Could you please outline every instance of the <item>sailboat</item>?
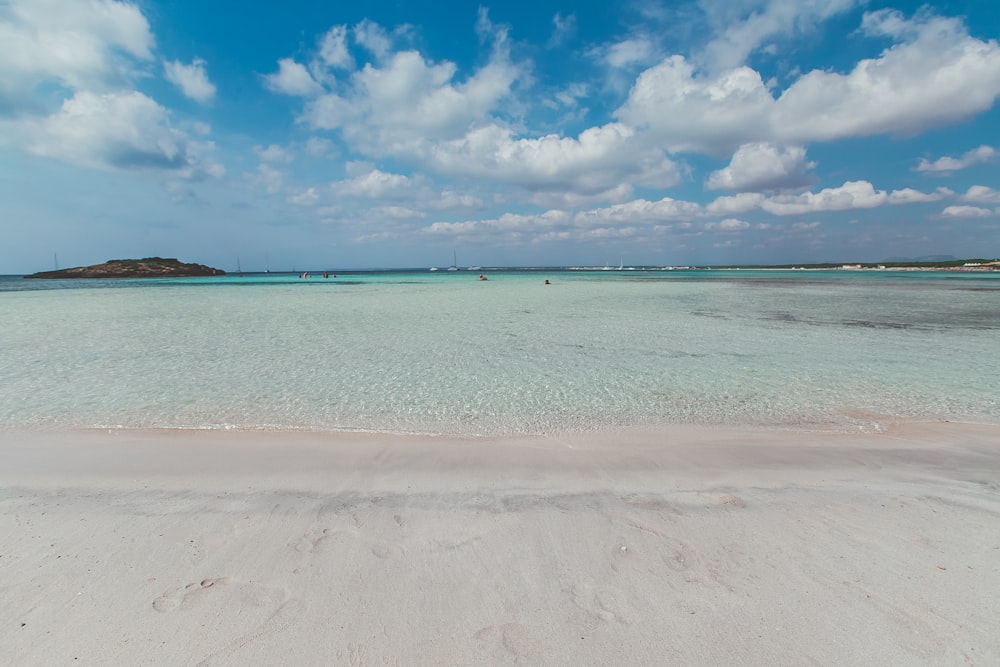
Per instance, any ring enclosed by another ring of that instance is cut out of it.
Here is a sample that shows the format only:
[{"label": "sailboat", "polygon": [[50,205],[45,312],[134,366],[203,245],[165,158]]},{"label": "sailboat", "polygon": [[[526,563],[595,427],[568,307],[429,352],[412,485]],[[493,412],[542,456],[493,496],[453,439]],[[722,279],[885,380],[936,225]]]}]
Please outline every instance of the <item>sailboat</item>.
[{"label": "sailboat", "polygon": [[458,271],[459,269],[457,265],[457,252],[453,250],[453,264],[446,270],[451,271]]}]

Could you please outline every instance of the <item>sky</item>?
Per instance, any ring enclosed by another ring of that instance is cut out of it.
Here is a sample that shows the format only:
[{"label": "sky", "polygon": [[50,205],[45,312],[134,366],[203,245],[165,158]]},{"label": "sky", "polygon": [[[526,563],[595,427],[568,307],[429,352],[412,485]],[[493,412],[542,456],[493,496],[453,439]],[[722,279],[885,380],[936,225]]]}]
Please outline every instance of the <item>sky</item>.
[{"label": "sky", "polygon": [[602,1],[509,0],[491,5],[456,0],[339,2],[235,0],[0,0],[0,274],[16,274],[146,256],[175,257],[228,270],[310,270],[449,266],[455,255],[462,266],[701,265],[878,261],[939,255],[992,258],[1000,255],[1000,14],[992,0],[919,3],[870,0],[643,0]]}]

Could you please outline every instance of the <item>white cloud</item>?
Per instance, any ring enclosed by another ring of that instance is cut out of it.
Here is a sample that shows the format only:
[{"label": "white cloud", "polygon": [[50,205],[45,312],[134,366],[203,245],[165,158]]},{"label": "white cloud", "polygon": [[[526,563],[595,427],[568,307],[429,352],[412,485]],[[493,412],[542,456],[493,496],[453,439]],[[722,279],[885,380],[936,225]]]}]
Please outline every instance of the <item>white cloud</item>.
[{"label": "white cloud", "polygon": [[584,131],[577,138],[549,135],[533,139],[516,139],[509,129],[491,126],[470,132],[460,139],[431,146],[422,158],[429,167],[441,173],[471,175],[521,186],[534,191],[567,190],[577,193],[592,194],[614,188],[627,181],[663,188],[676,185],[680,179],[676,165],[655,148],[651,149],[639,144],[628,126],[613,123]]},{"label": "white cloud", "polygon": [[945,208],[941,214],[944,217],[959,218],[974,218],[989,217],[994,214],[991,210],[984,208],[966,205],[953,205]]},{"label": "white cloud", "polygon": [[340,25],[332,28],[324,35],[321,41],[318,55],[323,64],[328,67],[349,70],[354,69],[354,61],[348,50],[347,39],[347,26]]},{"label": "white cloud", "polygon": [[320,197],[318,192],[314,187],[310,187],[292,194],[288,198],[291,203],[298,206],[307,207],[315,206],[319,201]]},{"label": "white cloud", "polygon": [[376,155],[405,150],[422,141],[460,136],[471,125],[483,122],[499,101],[508,94],[520,73],[505,61],[491,61],[464,82],[455,82],[456,67],[453,63],[429,64],[414,50],[394,54],[383,67],[369,65],[352,75],[350,89],[342,93],[330,92],[307,105],[302,119],[317,129],[340,129],[345,137],[363,151]]},{"label": "white cloud", "polygon": [[392,41],[388,34],[382,26],[370,20],[365,19],[354,27],[353,34],[356,43],[369,51],[379,59],[383,59],[391,51],[392,45]]},{"label": "white cloud", "polygon": [[836,188],[827,188],[815,193],[809,192],[797,195],[779,195],[764,199],[760,205],[762,209],[776,215],[799,215],[817,212],[873,208],[888,202],[888,194],[883,190],[876,191],[868,181],[853,181]]},{"label": "white cloud", "polygon": [[333,143],[328,139],[320,137],[311,137],[306,141],[305,148],[307,154],[313,157],[328,157],[333,151]]},{"label": "white cloud", "polygon": [[423,219],[427,217],[426,213],[408,207],[390,205],[372,208],[372,212],[375,216],[382,217],[386,217],[398,220],[419,219]]},{"label": "white cloud", "polygon": [[759,208],[766,197],[759,193],[741,193],[733,196],[722,196],[710,203],[704,208],[709,215],[736,215],[748,212]]},{"label": "white cloud", "polygon": [[461,193],[451,190],[446,190],[441,192],[438,199],[431,203],[431,207],[440,210],[473,210],[483,207],[483,200],[475,196],[465,193]]},{"label": "white cloud", "polygon": [[575,14],[570,14],[564,17],[561,13],[556,13],[552,19],[553,27],[553,31],[549,41],[549,47],[557,46],[565,42],[575,33],[577,22]]},{"label": "white cloud", "polygon": [[28,123],[27,149],[32,153],[88,167],[129,169],[134,168],[169,169],[183,176],[196,177],[203,174],[220,175],[220,167],[204,154],[211,152],[212,144],[190,142],[184,134],[170,125],[167,110],[139,92],[99,94],[79,92],[63,103],[60,111],[46,118]]},{"label": "white cloud", "polygon": [[641,199],[625,203],[578,213],[577,219],[591,224],[624,223],[655,223],[676,220],[690,220],[699,216],[701,212],[701,206],[695,203],[665,197],[655,202]]},{"label": "white cloud", "polygon": [[741,231],[751,228],[751,223],[734,218],[728,218],[721,221],[705,223],[704,228],[711,231],[715,231],[734,232]]},{"label": "white cloud", "polygon": [[601,59],[609,66],[615,69],[619,69],[648,64],[657,54],[657,50],[651,41],[643,35],[608,45],[600,52]]},{"label": "white cloud", "polygon": [[631,199],[634,194],[634,188],[626,183],[622,183],[604,190],[596,191],[590,194],[567,191],[550,190],[532,193],[531,201],[538,206],[545,208],[581,209],[608,203],[616,204],[623,203]]},{"label": "white cloud", "polygon": [[[226,170],[215,158],[215,143],[192,139],[187,132],[204,138],[212,130],[207,123],[187,119],[174,126],[168,110],[146,95],[133,90],[135,80],[149,75],[155,41],[146,18],[136,4],[111,0],[12,0],[0,4],[0,117],[10,115],[2,130],[7,144],[38,155],[89,168],[158,170],[180,179],[220,178]],[[203,103],[211,100],[216,90],[207,77],[204,60],[196,59],[191,64],[163,61],[164,75],[186,95]],[[167,185],[175,194],[190,190],[176,183]]]},{"label": "white cloud", "polygon": [[51,82],[73,89],[108,90],[128,80],[134,73],[134,60],[150,60],[155,42],[146,19],[136,5],[110,0],[92,0],[88,2],[66,2],[62,0],[10,0],[0,4],[0,113],[10,109],[31,105],[31,96],[39,85]]},{"label": "white cloud", "polygon": [[290,151],[278,145],[272,144],[266,147],[260,146],[254,146],[253,150],[260,160],[267,162],[289,163],[293,161],[294,157]]},{"label": "white cloud", "polygon": [[274,194],[280,191],[284,188],[285,174],[266,163],[262,163],[257,166],[256,171],[244,174],[248,181],[255,187],[262,187],[269,194]]},{"label": "white cloud", "polygon": [[169,81],[177,86],[185,96],[198,102],[204,104],[210,103],[214,98],[216,91],[215,85],[211,83],[205,70],[206,61],[197,57],[189,66],[177,61],[164,62],[165,76]]},{"label": "white cloud", "polygon": [[708,19],[719,35],[706,46],[703,57],[713,69],[726,69],[742,65],[748,56],[772,38],[811,31],[816,23],[848,10],[859,3],[855,0],[803,0],[795,2],[784,0],[753,0],[744,2],[700,3]]},{"label": "white cloud", "polygon": [[775,103],[756,71],[747,67],[735,68],[710,77],[696,77],[694,68],[684,57],[675,55],[642,73],[636,81],[625,104],[616,113],[617,118],[648,134],[649,140],[661,143],[671,151],[725,152],[738,145],[770,136],[769,117]]},{"label": "white cloud", "polygon": [[962,23],[955,19],[918,14],[916,19],[906,20],[897,11],[883,10],[865,15],[864,28],[871,33],[903,40],[884,51],[878,59],[861,60],[848,75],[816,70],[797,80],[776,102],[773,122],[776,135],[801,141],[822,140],[887,133],[894,134],[915,133],[960,120],[990,108],[1000,92],[1000,46],[994,41],[985,42],[970,36]]},{"label": "white cloud", "polygon": [[[517,138],[512,129],[496,121],[493,115],[524,73],[506,57],[504,30],[494,30],[495,42],[490,61],[463,81],[458,79],[454,62],[430,63],[414,50],[385,55],[382,64],[368,64],[351,75],[348,85],[320,96],[306,105],[301,119],[316,129],[338,130],[354,151],[374,157],[405,157],[436,173],[493,179],[537,191],[566,190],[587,195],[607,191],[619,192],[628,184],[670,187],[680,180],[678,169],[660,150],[632,141],[633,131],[618,122],[589,129],[575,138],[550,135],[534,138]],[[486,21],[480,28],[484,34],[494,27]]]},{"label": "white cloud", "polygon": [[877,58],[862,60],[847,74],[817,69],[797,79],[775,100],[756,71],[744,66],[706,73],[697,71],[687,59],[677,54],[640,74],[625,103],[616,112],[617,118],[648,134],[648,140],[660,142],[673,151],[692,151],[718,154],[734,150],[737,145],[764,141],[797,144],[879,134],[915,133],[963,119],[990,108],[1000,92],[1000,45],[995,41],[984,41],[970,36],[961,21],[922,13],[910,21],[891,11],[867,14],[864,26],[869,33],[898,40]]},{"label": "white cloud", "polygon": [[963,169],[981,163],[995,159],[998,155],[998,151],[990,146],[984,145],[969,151],[958,158],[944,156],[932,162],[922,158],[915,171],[924,172],[947,173]]},{"label": "white cloud", "polygon": [[886,203],[896,205],[902,204],[923,203],[937,201],[947,197],[952,197],[955,193],[947,188],[942,187],[931,193],[926,193],[910,188],[905,188],[900,190],[896,190],[890,193]]},{"label": "white cloud", "polygon": [[322,87],[313,78],[306,67],[290,58],[283,58],[278,61],[280,71],[264,76],[264,82],[266,87],[274,92],[288,95],[308,97],[316,95],[322,92]]},{"label": "white cloud", "polygon": [[756,210],[761,210],[778,216],[797,215],[822,212],[872,208],[887,204],[896,205],[931,202],[955,195],[948,188],[938,188],[934,193],[925,193],[909,188],[888,192],[875,189],[869,181],[852,181],[835,188],[826,188],[816,193],[810,192],[798,194],[778,194],[769,197],[759,193],[747,192],[718,198],[704,207],[705,213],[710,216],[737,215]]},{"label": "white cloud", "polygon": [[342,196],[350,196],[374,199],[386,199],[404,196],[411,190],[412,182],[410,178],[404,175],[387,173],[375,168],[368,172],[349,179],[333,183],[330,187],[335,194]]},{"label": "white cloud", "polygon": [[994,189],[984,186],[976,185],[970,187],[965,194],[960,197],[961,201],[970,203],[991,204],[1000,204],[1000,192]]},{"label": "white cloud", "polygon": [[723,189],[739,191],[789,189],[801,187],[810,183],[806,171],[815,167],[815,163],[806,161],[806,149],[799,146],[781,146],[764,142],[742,145],[733,156],[728,167],[714,172],[708,178],[707,185],[708,189]]}]

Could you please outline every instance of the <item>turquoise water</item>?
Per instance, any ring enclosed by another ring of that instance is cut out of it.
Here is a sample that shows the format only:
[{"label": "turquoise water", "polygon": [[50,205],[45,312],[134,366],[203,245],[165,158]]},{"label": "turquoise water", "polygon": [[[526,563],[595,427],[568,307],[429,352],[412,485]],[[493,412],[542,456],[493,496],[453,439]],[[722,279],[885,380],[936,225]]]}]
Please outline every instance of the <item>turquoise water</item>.
[{"label": "turquoise water", "polygon": [[106,281],[31,281],[16,277],[0,277],[0,428],[144,427],[309,429],[476,435],[494,435],[581,431],[670,423],[763,424],[811,428],[869,428],[879,416],[1000,422],[1000,274],[818,271],[554,271],[486,271],[489,281],[478,281],[476,272],[382,272],[341,274],[335,279],[274,274],[194,279]]}]

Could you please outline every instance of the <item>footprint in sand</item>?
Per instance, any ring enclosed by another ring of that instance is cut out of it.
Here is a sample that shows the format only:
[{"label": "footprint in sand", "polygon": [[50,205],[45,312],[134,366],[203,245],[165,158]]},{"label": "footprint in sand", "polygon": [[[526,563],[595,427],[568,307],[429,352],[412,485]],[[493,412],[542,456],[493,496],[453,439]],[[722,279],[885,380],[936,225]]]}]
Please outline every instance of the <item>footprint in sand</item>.
[{"label": "footprint in sand", "polygon": [[290,544],[295,552],[308,554],[321,553],[333,547],[343,539],[349,532],[341,529],[323,528],[317,532],[311,531],[302,536],[296,544]]},{"label": "footprint in sand", "polygon": [[589,617],[590,621],[586,626],[593,628],[598,622],[629,624],[631,615],[628,606],[622,601],[616,593],[608,589],[597,588],[591,584],[586,582],[575,584],[569,592],[572,602]]},{"label": "footprint in sand", "polygon": [[[670,535],[664,531],[636,519],[630,519],[627,523],[631,528],[636,529],[645,541],[650,537],[655,538],[649,546],[651,551],[660,553],[664,564],[670,569],[676,572],[683,573],[699,565],[699,561],[696,550],[686,542]],[[612,567],[617,569],[614,561]]]},{"label": "footprint in sand", "polygon": [[169,590],[152,601],[153,608],[160,612],[169,612],[190,601],[195,602],[203,595],[206,590],[218,585],[223,586],[230,583],[230,578],[226,577],[204,579],[199,582],[190,583],[181,588]]},{"label": "footprint in sand", "polygon": [[216,638],[219,649],[200,661],[198,665],[212,665],[218,661],[235,664],[235,655],[258,640],[282,631],[287,628],[302,610],[302,602],[289,598],[288,591],[283,588],[248,582],[239,582],[229,577],[209,578],[167,591],[152,602],[153,608],[162,613],[177,611],[175,619],[191,625],[209,629]]},{"label": "footprint in sand", "polygon": [[500,625],[487,626],[479,630],[474,636],[485,648],[492,648],[491,654],[498,655],[501,651],[509,656],[508,660],[501,661],[507,663],[511,657],[515,664],[542,664],[544,656],[543,645],[527,626],[520,623],[513,622]]}]

